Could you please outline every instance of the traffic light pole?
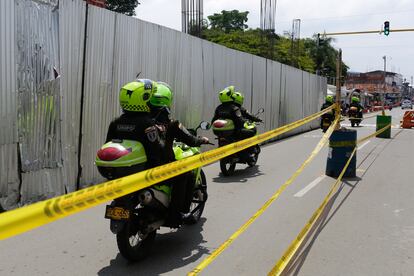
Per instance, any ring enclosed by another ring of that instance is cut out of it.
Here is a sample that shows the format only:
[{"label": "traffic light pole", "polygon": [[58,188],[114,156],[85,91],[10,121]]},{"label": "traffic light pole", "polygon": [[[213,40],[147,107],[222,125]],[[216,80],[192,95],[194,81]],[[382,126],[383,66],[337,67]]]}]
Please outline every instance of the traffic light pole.
[{"label": "traffic light pole", "polygon": [[[383,32],[383,30],[378,30],[380,31],[365,31],[347,32],[339,32],[327,33],[323,33],[322,36],[330,36],[345,35],[349,35],[368,34],[374,33],[378,34],[382,34]],[[389,32],[414,32],[414,29],[392,29],[394,30],[389,30]],[[318,37],[322,34],[318,33]]]},{"label": "traffic light pole", "polygon": [[384,92],[382,96],[382,115],[385,116],[385,103],[386,87],[386,56],[383,56],[384,62]]}]

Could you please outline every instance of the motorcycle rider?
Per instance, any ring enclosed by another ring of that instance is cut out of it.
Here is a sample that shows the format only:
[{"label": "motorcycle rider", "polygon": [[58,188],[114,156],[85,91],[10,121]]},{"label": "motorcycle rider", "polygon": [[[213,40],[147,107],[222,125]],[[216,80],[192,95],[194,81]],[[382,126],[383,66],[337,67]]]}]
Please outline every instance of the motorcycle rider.
[{"label": "motorcycle rider", "polygon": [[240,132],[243,128],[244,124],[247,121],[243,117],[242,112],[240,108],[234,101],[234,95],[235,91],[234,86],[230,86],[219,92],[219,99],[221,103],[216,109],[214,116],[211,121],[211,123],[218,119],[231,119],[235,126],[235,136],[238,137],[240,136]]},{"label": "motorcycle rider", "polygon": [[[120,89],[119,96],[119,100],[123,113],[112,121],[109,126],[106,139],[106,143],[112,141],[128,139],[141,142],[146,152],[147,160],[145,170],[168,163],[163,156],[165,145],[166,128],[161,125],[157,125],[156,121],[152,117],[150,113],[150,108],[148,104],[152,95],[157,89],[157,83],[151,80],[145,79],[138,79],[125,85]],[[132,208],[138,204],[138,193],[133,193],[117,199],[119,204]]]},{"label": "motorcycle rider", "polygon": [[[174,139],[192,147],[198,147],[203,144],[208,144],[210,140],[206,137],[198,137],[193,135],[177,120],[172,119],[170,110],[173,98],[173,92],[169,85],[163,82],[157,82],[157,90],[152,96],[150,100],[151,114],[157,123],[163,125],[166,130],[166,135],[164,157],[168,162],[176,161],[173,149],[173,145]],[[188,172],[178,176],[170,180],[172,188],[170,205],[169,209],[170,213],[169,217],[173,219],[172,223],[181,224],[182,220],[187,218],[193,194],[193,188],[192,173]]]},{"label": "motorcycle rider", "polygon": [[362,113],[363,107],[360,103],[360,99],[357,97],[353,96],[351,99],[350,109],[352,107],[356,107],[357,109],[357,114],[358,118],[362,118],[363,117]]},{"label": "motorcycle rider", "polygon": [[150,168],[167,163],[162,157],[165,142],[166,129],[157,125],[150,113],[150,108],[148,104],[151,97],[157,89],[157,83],[151,80],[145,79],[139,79],[123,86],[119,93],[119,101],[123,112],[122,115],[116,118],[110,123],[107,134],[106,141],[119,140],[127,139],[140,141],[144,146],[147,156],[146,168]]},{"label": "motorcycle rider", "polygon": [[[322,106],[320,110],[322,111],[323,110],[333,105],[334,104],[334,100],[333,96],[329,95],[328,94],[325,98],[325,102]],[[334,120],[335,116],[335,110],[331,110],[331,111],[322,115],[321,121],[320,124],[322,129],[323,127],[323,120],[324,118],[328,118],[330,121],[331,122]]]},{"label": "motorcycle rider", "polygon": [[[262,122],[263,121],[259,118],[251,114],[247,109],[242,106],[244,101],[244,95],[240,92],[234,92],[233,97],[235,105],[239,107],[241,111],[243,119],[246,121],[258,122]],[[256,126],[255,128],[249,129],[243,127],[240,131],[242,140],[243,139],[248,138],[254,136],[257,132]]]}]

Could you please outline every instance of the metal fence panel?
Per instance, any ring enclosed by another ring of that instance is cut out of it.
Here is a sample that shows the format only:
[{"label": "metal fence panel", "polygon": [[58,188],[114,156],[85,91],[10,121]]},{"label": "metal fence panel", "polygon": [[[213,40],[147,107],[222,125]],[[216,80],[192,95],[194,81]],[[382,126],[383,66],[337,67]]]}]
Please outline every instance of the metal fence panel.
[{"label": "metal fence panel", "polygon": [[82,168],[81,185],[88,185],[92,183],[96,183],[103,180],[96,168],[94,162],[97,151],[103,143],[105,139],[110,121],[117,115],[113,110],[119,110],[118,98],[118,94],[113,93],[113,69],[114,45],[115,13],[97,7],[89,6],[88,11],[87,36],[87,42],[85,62],[85,71],[84,100],[83,109],[81,163]]},{"label": "metal fence panel", "polygon": [[[203,111],[203,78],[202,55],[202,41],[192,36],[186,35],[183,37],[185,37],[189,46],[190,58],[189,66],[188,66],[186,71],[186,75],[190,76],[189,81],[189,86],[187,91],[183,90],[183,98],[177,98],[178,102],[186,104],[188,106],[181,106],[181,110],[182,110],[186,113],[184,122],[185,122],[187,126],[192,128],[197,126],[203,119],[210,119],[208,118],[202,118]],[[187,95],[191,95],[189,99]],[[185,52],[182,53],[184,56]]]},{"label": "metal fence panel", "polygon": [[12,207],[15,207],[18,202],[20,197],[18,168],[17,144],[6,144],[4,145],[0,145],[0,205],[5,208],[8,209]]},{"label": "metal fence panel", "polygon": [[274,128],[280,127],[279,126],[280,101],[281,97],[281,70],[282,64],[274,61],[267,60],[266,81],[266,99],[265,114],[261,115],[261,118],[263,118],[267,127]]},{"label": "metal fence panel", "polygon": [[[261,108],[266,108],[266,95],[267,97],[266,89],[267,91],[266,84],[267,86],[266,79],[266,75],[267,77],[266,70],[267,70],[266,59],[259,57],[254,57],[252,65],[253,70],[252,79],[252,86],[250,112],[254,114]],[[263,132],[270,129],[269,121],[264,120],[264,124],[257,125],[258,132]]]},{"label": "metal fence panel", "polygon": [[[203,83],[202,93],[203,95],[203,105],[202,116],[203,120],[210,122],[214,114],[214,111],[218,103],[218,99],[214,79],[214,60],[213,49],[216,45],[208,41],[202,41],[202,61]],[[213,137],[212,133],[209,138]]]},{"label": "metal fence panel", "polygon": [[19,115],[18,126],[19,139],[21,148],[22,170],[27,171],[38,170],[45,167],[52,168],[61,165],[60,132],[60,94],[59,81],[54,72],[54,68],[59,68],[58,31],[58,14],[53,5],[39,4],[34,2],[17,0],[16,5],[16,30],[17,52],[17,88],[19,92],[19,106],[18,111]]},{"label": "metal fence panel", "polygon": [[54,197],[65,193],[64,185],[57,185],[62,183],[62,174],[63,176],[62,168],[53,169],[49,169],[45,168],[40,170],[26,172],[21,175],[22,180],[21,195],[21,202],[27,204],[32,203]]},{"label": "metal fence panel", "polygon": [[86,2],[77,0],[75,1],[61,1],[59,8],[60,19],[59,26],[59,37],[61,66],[60,70],[61,80],[61,113],[62,123],[61,127],[62,135],[63,177],[63,184],[67,191],[71,192],[76,190],[76,186],[78,170],[78,161],[79,141],[82,85],[83,73],[85,25],[86,9]]},{"label": "metal fence panel", "polygon": [[15,41],[15,4],[13,0],[4,0],[0,2],[0,96],[0,129],[3,129],[0,132],[0,205],[7,209],[15,205],[19,199],[19,183],[18,173],[17,126],[17,96],[15,56],[15,50],[16,46]]},{"label": "metal fence panel", "polygon": [[6,129],[9,131],[0,131],[0,145],[15,143],[17,142],[17,124],[16,120],[17,116],[17,102],[15,55],[15,32],[14,21],[15,23],[14,9],[15,9],[13,0],[1,0],[0,5],[0,67],[0,129],[4,130]]}]

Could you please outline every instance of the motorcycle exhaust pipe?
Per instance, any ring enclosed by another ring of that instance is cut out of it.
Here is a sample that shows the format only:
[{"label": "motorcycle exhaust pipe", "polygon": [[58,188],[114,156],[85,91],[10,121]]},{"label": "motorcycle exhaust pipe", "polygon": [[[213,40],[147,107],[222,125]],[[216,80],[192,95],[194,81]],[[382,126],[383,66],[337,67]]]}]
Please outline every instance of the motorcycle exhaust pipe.
[{"label": "motorcycle exhaust pipe", "polygon": [[141,204],[145,206],[149,206],[153,200],[153,198],[152,193],[148,190],[143,190],[139,195],[139,200]]},{"label": "motorcycle exhaust pipe", "polygon": [[143,206],[147,206],[157,208],[168,208],[169,204],[169,199],[167,195],[162,192],[159,191],[154,189],[146,189],[140,193],[138,197],[140,202]]}]

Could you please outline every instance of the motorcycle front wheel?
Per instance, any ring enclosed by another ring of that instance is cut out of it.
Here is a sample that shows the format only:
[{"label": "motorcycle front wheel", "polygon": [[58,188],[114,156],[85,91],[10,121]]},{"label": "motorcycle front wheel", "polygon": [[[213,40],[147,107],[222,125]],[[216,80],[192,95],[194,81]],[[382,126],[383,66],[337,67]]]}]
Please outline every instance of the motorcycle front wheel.
[{"label": "motorcycle front wheel", "polygon": [[236,164],[237,163],[230,162],[226,160],[220,160],[220,167],[221,171],[224,176],[229,176],[233,174],[235,170]]},{"label": "motorcycle front wheel", "polygon": [[156,230],[153,231],[145,235],[139,233],[134,226],[133,221],[128,221],[124,226],[124,228],[116,235],[118,248],[122,256],[126,259],[130,261],[137,261],[141,260],[146,257],[149,253],[155,238],[156,234]]},{"label": "motorcycle front wheel", "polygon": [[199,221],[201,217],[208,197],[207,190],[207,183],[205,175],[203,171],[201,169],[200,174],[200,183],[197,183],[194,189],[192,201],[190,207],[190,216],[186,221],[187,224],[195,224]]}]

